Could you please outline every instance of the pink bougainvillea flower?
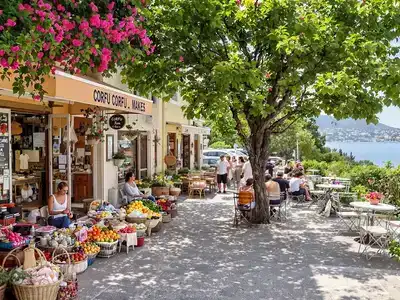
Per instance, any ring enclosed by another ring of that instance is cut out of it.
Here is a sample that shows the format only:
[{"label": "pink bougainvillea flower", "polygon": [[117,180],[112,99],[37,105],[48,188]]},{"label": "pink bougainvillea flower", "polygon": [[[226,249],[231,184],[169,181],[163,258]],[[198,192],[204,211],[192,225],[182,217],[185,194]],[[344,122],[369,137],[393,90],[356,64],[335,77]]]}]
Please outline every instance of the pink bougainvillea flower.
[{"label": "pink bougainvillea flower", "polygon": [[5,52],[5,50],[0,50],[0,56],[4,56]]},{"label": "pink bougainvillea flower", "polygon": [[92,1],[89,5],[93,13],[94,12],[98,12],[98,9],[96,5],[95,5]]},{"label": "pink bougainvillea flower", "polygon": [[131,60],[132,63],[135,62],[135,57],[132,57]]},{"label": "pink bougainvillea flower", "polygon": [[139,19],[141,22],[145,22],[143,21],[145,20],[143,16],[140,16]]},{"label": "pink bougainvillea flower", "polygon": [[0,26],[0,31],[3,31],[4,30],[4,26]]},{"label": "pink bougainvillea flower", "polygon": [[5,26],[10,27],[14,27],[16,24],[16,22],[11,19],[8,19],[6,23],[5,22]]},{"label": "pink bougainvillea flower", "polygon": [[58,4],[56,9],[61,12],[64,12],[65,11],[65,7],[63,5],[59,4]]},{"label": "pink bougainvillea flower", "polygon": [[3,58],[2,58],[0,62],[1,66],[5,68],[9,67],[9,65],[7,59]]},{"label": "pink bougainvillea flower", "polygon": [[274,90],[271,88],[269,88],[268,91],[270,93]]},{"label": "pink bougainvillea flower", "polygon": [[266,73],[265,76],[268,80],[271,76],[271,74],[270,73]]},{"label": "pink bougainvillea flower", "polygon": [[84,30],[88,29],[89,27],[89,23],[85,20],[83,20],[79,26],[79,29],[83,31]]},{"label": "pink bougainvillea flower", "polygon": [[101,22],[100,15],[96,14],[91,17],[89,21],[91,26],[92,26],[96,28],[100,28],[101,24]]},{"label": "pink bougainvillea flower", "polygon": [[239,5],[241,4],[241,0],[236,0],[236,4]]},{"label": "pink bougainvillea flower", "polygon": [[61,43],[63,39],[63,35],[61,34],[59,34],[55,36],[55,40],[57,43]]},{"label": "pink bougainvillea flower", "polygon": [[180,62],[184,62],[184,57],[182,56],[180,56],[179,59]]},{"label": "pink bougainvillea flower", "polygon": [[78,47],[82,46],[83,42],[82,41],[77,39],[73,39],[72,44],[74,45],[72,46]]},{"label": "pink bougainvillea flower", "polygon": [[11,66],[11,69],[15,70],[19,68],[19,63],[16,61],[15,61],[11,64],[10,68]]},{"label": "pink bougainvillea flower", "polygon": [[24,11],[25,10],[25,6],[21,3],[19,4],[18,5],[18,10],[20,11]]},{"label": "pink bougainvillea flower", "polygon": [[37,59],[42,59],[44,55],[44,53],[42,52],[38,52],[37,56],[39,58]]},{"label": "pink bougainvillea flower", "polygon": [[41,99],[40,95],[36,95],[32,98],[36,101],[40,101]]},{"label": "pink bougainvillea flower", "polygon": [[70,22],[69,20],[65,19],[62,20],[63,28],[65,31],[69,31],[75,28],[75,26],[74,22]]},{"label": "pink bougainvillea flower", "polygon": [[16,51],[17,53],[20,49],[20,46],[16,45],[15,46],[11,46],[10,50],[15,53]]},{"label": "pink bougainvillea flower", "polygon": [[95,47],[91,47],[91,49],[90,49],[92,54],[96,56],[97,56],[97,49]]},{"label": "pink bougainvillea flower", "polygon": [[133,7],[132,10],[132,15],[135,16],[137,15],[137,11],[136,7]]},{"label": "pink bougainvillea flower", "polygon": [[116,2],[112,2],[107,5],[108,10],[111,10],[109,11],[113,10],[115,3]]},{"label": "pink bougainvillea flower", "polygon": [[50,43],[44,43],[43,45],[43,49],[44,51],[48,51],[50,48]]},{"label": "pink bougainvillea flower", "polygon": [[3,10],[0,10],[0,15],[2,15],[3,14]]}]

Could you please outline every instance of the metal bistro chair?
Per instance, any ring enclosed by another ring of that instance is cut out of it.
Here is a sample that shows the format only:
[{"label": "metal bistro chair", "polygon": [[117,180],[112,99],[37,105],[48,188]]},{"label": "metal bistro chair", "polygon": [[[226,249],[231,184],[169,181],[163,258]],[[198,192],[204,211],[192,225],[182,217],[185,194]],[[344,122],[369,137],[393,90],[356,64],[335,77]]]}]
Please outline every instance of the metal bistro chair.
[{"label": "metal bistro chair", "polygon": [[252,225],[251,221],[250,220],[252,216],[252,212],[254,209],[252,206],[253,198],[253,194],[250,192],[246,191],[242,191],[238,193],[234,193],[234,206],[235,212],[233,225],[236,227],[242,222],[240,221],[245,221],[246,224],[251,227]]},{"label": "metal bistro chair", "polygon": [[336,208],[336,213],[338,220],[335,225],[337,229],[337,233],[348,231],[349,232],[357,232],[360,230],[361,222],[361,217],[359,213],[353,209],[349,208],[344,209],[340,200],[340,193],[332,193],[331,197],[333,204]]},{"label": "metal bistro chair", "polygon": [[278,204],[271,204],[269,205],[271,213],[270,218],[279,221],[286,221],[287,219],[287,200],[285,200],[285,198],[286,192],[281,192],[280,195],[280,203]]},{"label": "metal bistro chair", "polygon": [[201,199],[202,195],[205,196],[205,190],[207,186],[207,184],[205,180],[195,179],[196,180],[191,180],[189,183],[189,194],[188,196],[190,197],[196,193],[196,191]]}]

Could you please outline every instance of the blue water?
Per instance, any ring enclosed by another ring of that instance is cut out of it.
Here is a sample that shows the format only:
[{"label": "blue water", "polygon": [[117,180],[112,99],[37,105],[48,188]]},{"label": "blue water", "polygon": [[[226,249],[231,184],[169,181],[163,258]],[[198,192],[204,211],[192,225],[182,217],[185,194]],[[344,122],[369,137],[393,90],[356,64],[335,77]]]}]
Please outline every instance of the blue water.
[{"label": "blue water", "polygon": [[325,145],[330,148],[342,149],[342,151],[348,153],[352,152],[356,160],[369,160],[378,165],[382,166],[386,161],[390,161],[396,166],[400,164],[400,143],[369,142],[329,142]]}]

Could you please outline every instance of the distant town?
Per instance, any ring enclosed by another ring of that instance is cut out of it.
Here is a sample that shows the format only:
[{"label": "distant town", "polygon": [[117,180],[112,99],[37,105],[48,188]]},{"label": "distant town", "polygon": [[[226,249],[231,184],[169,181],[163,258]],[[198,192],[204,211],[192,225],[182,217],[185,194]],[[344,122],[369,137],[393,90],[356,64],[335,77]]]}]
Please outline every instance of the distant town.
[{"label": "distant town", "polygon": [[380,123],[376,124],[368,124],[363,120],[355,120],[351,119],[337,120],[330,116],[322,115],[316,119],[316,123],[319,127],[319,131],[326,136],[326,141],[329,142],[400,142],[400,129],[388,126]]},{"label": "distant town", "polygon": [[320,132],[326,136],[326,141],[329,142],[338,142],[336,141],[345,142],[400,142],[400,129],[395,128],[387,129],[376,129],[372,131],[360,129],[335,128],[331,128],[329,129],[320,129]]}]

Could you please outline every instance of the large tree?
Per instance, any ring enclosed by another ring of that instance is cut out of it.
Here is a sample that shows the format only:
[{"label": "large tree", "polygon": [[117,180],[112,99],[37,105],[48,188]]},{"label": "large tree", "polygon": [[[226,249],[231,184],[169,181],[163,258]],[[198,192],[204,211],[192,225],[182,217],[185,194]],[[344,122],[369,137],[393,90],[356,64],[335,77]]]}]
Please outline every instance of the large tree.
[{"label": "large tree", "polygon": [[269,222],[269,214],[264,181],[265,164],[268,157],[271,135],[284,130],[292,122],[299,118],[317,116],[323,111],[339,119],[348,117],[365,118],[369,121],[376,121],[375,115],[386,105],[399,103],[399,71],[398,48],[391,42],[399,36],[400,9],[398,0],[184,0],[153,0],[150,5],[147,20],[150,36],[157,46],[155,55],[136,60],[126,71],[125,76],[129,85],[144,92],[169,96],[179,89],[187,103],[185,111],[189,117],[199,117],[217,119],[222,115],[232,117],[239,137],[248,148],[255,180],[256,206],[256,222]]}]

